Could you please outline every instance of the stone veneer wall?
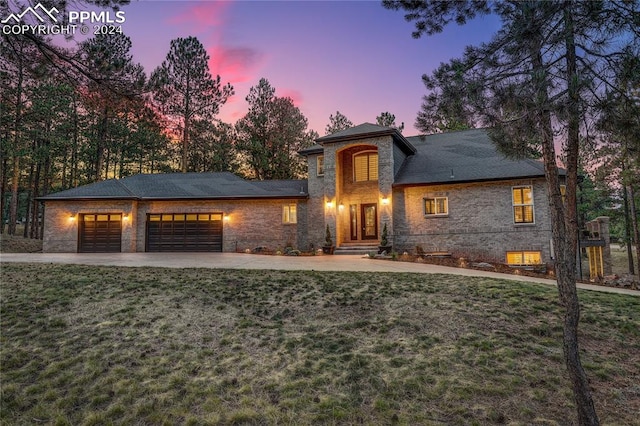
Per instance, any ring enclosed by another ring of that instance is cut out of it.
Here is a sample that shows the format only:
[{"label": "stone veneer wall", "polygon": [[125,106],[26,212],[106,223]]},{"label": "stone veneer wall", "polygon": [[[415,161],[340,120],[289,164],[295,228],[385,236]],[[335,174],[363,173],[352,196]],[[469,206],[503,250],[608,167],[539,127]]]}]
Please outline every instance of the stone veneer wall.
[{"label": "stone veneer wall", "polygon": [[[551,223],[544,181],[527,179],[501,182],[408,187],[394,189],[394,251],[414,253],[418,244],[426,251],[445,251],[457,256],[492,261],[505,262],[507,251],[528,250],[541,251],[543,263],[551,263]],[[533,185],[535,224],[513,224],[512,186]],[[449,214],[445,217],[425,217],[423,199],[436,196],[448,196]]]},{"label": "stone veneer wall", "polygon": [[324,195],[325,191],[324,189],[327,163],[325,158],[325,175],[321,176],[317,176],[317,160],[318,154],[308,155],[308,188],[309,198],[307,202],[307,232],[308,244],[313,244],[316,249],[323,245],[325,238],[325,217],[324,212],[325,206]]},{"label": "stone veneer wall", "polygon": [[[382,232],[383,225],[387,222],[390,243],[393,243],[393,224],[391,208],[381,205],[380,200],[385,196],[391,200],[392,194],[392,186],[395,172],[393,140],[391,136],[374,137],[353,141],[347,141],[324,144],[325,165],[324,188],[323,199],[333,201],[333,208],[324,208],[324,221],[329,224],[332,234],[338,243],[348,240],[349,236],[348,228],[349,214],[348,207],[349,203],[360,204],[364,202],[378,203],[378,234]],[[378,182],[352,183],[352,162],[351,154],[360,150],[367,150],[370,149],[377,149],[378,155]],[[342,211],[338,208],[341,202],[344,206]],[[310,188],[310,197],[314,196]]]},{"label": "stone veneer wall", "polygon": [[[280,200],[178,201],[125,201],[115,200],[93,201],[47,201],[45,205],[45,229],[43,237],[43,252],[78,252],[78,213],[120,213],[129,215],[128,220],[123,221],[122,242],[122,252],[145,252],[146,214],[154,213],[222,213],[230,217],[223,225],[223,251],[230,252],[264,246],[274,250],[283,248],[288,243],[299,249],[306,250],[310,247],[307,236],[308,216],[307,199]],[[282,224],[282,206],[294,202],[297,206],[297,224]],[[72,213],[76,216],[75,220],[68,219]]]},{"label": "stone veneer wall", "polygon": [[[78,252],[78,226],[79,214],[88,213],[119,213],[128,215],[128,220],[123,220],[122,227],[122,239],[121,248],[123,252],[134,252],[137,245],[137,235],[133,231],[131,219],[136,217],[137,211],[137,202],[129,200],[107,200],[103,201],[45,201],[43,244],[43,252]],[[69,219],[72,214],[74,219]]]}]

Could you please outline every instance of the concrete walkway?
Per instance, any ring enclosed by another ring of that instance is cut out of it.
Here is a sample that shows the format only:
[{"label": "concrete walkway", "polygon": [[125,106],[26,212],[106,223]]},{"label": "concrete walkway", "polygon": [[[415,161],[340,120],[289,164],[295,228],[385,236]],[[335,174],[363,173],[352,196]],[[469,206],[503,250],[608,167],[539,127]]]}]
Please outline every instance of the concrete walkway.
[{"label": "concrete walkway", "polygon": [[[227,253],[107,253],[95,254],[73,253],[2,253],[0,257],[0,263],[18,262],[27,263],[46,263],[123,266],[132,267],[146,266],[150,267],[240,269],[297,270],[338,271],[384,272],[435,273],[485,277],[544,284],[556,286],[555,280],[469,269],[457,268],[426,264],[375,259],[371,259],[358,255],[312,256],[298,257]],[[640,291],[584,284],[578,284],[578,288],[582,289],[636,296],[640,297]]]}]

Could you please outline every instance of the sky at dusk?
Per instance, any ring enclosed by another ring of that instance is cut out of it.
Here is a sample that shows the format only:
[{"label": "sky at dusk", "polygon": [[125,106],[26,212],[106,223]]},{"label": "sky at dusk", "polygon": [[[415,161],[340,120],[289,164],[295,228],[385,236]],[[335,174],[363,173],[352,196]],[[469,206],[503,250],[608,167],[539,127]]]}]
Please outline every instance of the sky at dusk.
[{"label": "sky at dusk", "polygon": [[220,75],[223,84],[229,82],[234,86],[235,96],[222,107],[218,119],[233,123],[247,112],[247,93],[262,77],[267,78],[276,91],[276,96],[290,96],[309,121],[309,128],[316,130],[322,137],[330,115],[339,110],[355,124],[375,121],[376,116],[386,110],[396,115],[396,124],[405,123],[405,136],[418,134],[414,124],[425,90],[420,77],[425,73],[429,73],[441,63],[462,55],[465,46],[489,40],[499,26],[496,17],[479,18],[463,26],[452,25],[436,36],[412,39],[413,24],[405,21],[402,12],[384,9],[379,1],[156,1],[135,1],[121,9],[127,14],[122,29],[132,39],[134,60],[141,63],[148,75],[165,59],[171,40],[180,37],[196,36],[210,55],[210,68],[213,75]]}]

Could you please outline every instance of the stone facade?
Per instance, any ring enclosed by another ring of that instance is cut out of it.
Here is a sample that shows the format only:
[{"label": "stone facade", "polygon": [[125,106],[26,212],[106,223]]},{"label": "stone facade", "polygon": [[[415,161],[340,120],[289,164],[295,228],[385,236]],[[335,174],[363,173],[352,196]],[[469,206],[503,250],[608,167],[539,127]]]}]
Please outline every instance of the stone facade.
[{"label": "stone facade", "polygon": [[[43,237],[43,252],[76,252],[78,248],[78,220],[81,214],[104,213],[121,213],[127,217],[122,223],[122,252],[145,252],[146,214],[157,213],[221,213],[226,216],[223,225],[223,251],[228,252],[241,251],[261,246],[276,250],[289,245],[306,250],[309,246],[306,229],[308,225],[307,200],[296,199],[288,200],[240,200],[218,201],[191,200],[171,201],[121,201],[115,200],[93,201],[45,201],[45,231]],[[297,216],[297,224],[283,224],[283,207],[287,204],[296,204]]]},{"label": "stone facade", "polygon": [[[456,256],[490,261],[505,262],[506,251],[541,251],[543,262],[547,263],[551,262],[551,233],[550,216],[544,180],[540,179],[536,180],[527,179],[496,182],[405,187],[395,189],[394,194],[393,214],[395,224],[394,251],[415,253],[416,246],[420,246],[427,252],[449,252]],[[533,187],[534,207],[534,224],[515,224],[513,219],[512,188],[516,186],[529,186]],[[448,197],[448,214],[443,216],[425,216],[424,199],[432,197]]]},{"label": "stone facade", "polygon": [[[418,245],[426,252],[448,252],[455,256],[501,262],[505,262],[507,252],[538,252],[543,263],[552,263],[550,216],[542,169],[532,163],[510,163],[497,154],[487,137],[479,143],[477,138],[481,131],[441,138],[438,143],[426,143],[423,137],[405,138],[395,129],[366,124],[318,139],[318,144],[301,153],[307,157],[309,175],[306,184],[300,183],[300,189],[284,186],[278,182],[260,182],[266,185],[253,185],[231,174],[192,174],[183,180],[171,175],[167,188],[178,178],[184,188],[200,178],[189,197],[169,201],[162,191],[140,196],[138,191],[127,199],[117,199],[111,191],[122,190],[115,182],[103,184],[105,195],[95,194],[95,190],[82,190],[80,195],[45,199],[45,227],[43,249],[48,252],[74,252],[78,250],[78,220],[82,214],[101,213],[118,213],[122,215],[122,252],[145,252],[148,214],[218,213],[224,216],[222,231],[222,250],[227,253],[263,246],[276,251],[290,245],[305,252],[323,246],[327,224],[336,246],[363,245],[378,245],[385,224],[393,251],[414,253]],[[513,187],[530,186],[533,192],[534,222],[525,224],[514,224]],[[377,154],[377,179],[366,179],[356,182],[354,178],[354,160],[362,153]],[[445,215],[425,215],[425,198],[446,198],[448,207]],[[283,223],[283,206],[296,204],[297,223]],[[218,181],[230,191],[221,195],[213,189],[209,197],[200,198],[203,185],[216,186]],[[371,218],[371,210],[375,211],[376,234],[364,236],[364,217]],[[493,161],[494,169],[488,171],[487,160]],[[317,171],[321,156],[324,173]],[[238,196],[239,187],[249,192]],[[131,191],[117,193],[124,198]],[[273,192],[279,188],[286,188],[285,192]]]},{"label": "stone facade", "polygon": [[[324,188],[325,209],[324,220],[328,223],[338,245],[355,241],[362,241],[360,209],[363,204],[373,204],[377,205],[378,225],[378,237],[381,232],[383,224],[387,224],[389,234],[393,234],[393,223],[390,209],[381,202],[383,198],[391,202],[393,178],[395,170],[394,163],[394,145],[391,135],[372,138],[366,138],[355,141],[347,141],[328,144],[324,146],[325,163]],[[353,175],[353,156],[363,152],[374,152],[378,154],[378,180],[359,182],[354,182]],[[348,208],[352,205],[356,206],[358,218],[358,238],[353,241],[350,237],[350,213]]]}]

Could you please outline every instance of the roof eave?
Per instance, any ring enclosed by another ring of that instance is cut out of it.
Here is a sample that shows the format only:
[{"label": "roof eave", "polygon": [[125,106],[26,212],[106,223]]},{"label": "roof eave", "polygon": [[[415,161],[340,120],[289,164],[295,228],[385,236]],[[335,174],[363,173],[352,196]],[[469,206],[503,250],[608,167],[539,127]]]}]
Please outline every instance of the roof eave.
[{"label": "roof eave", "polygon": [[329,136],[322,137],[315,140],[316,143],[323,146],[328,143],[332,143],[359,140],[383,136],[391,136],[395,139],[402,151],[409,155],[415,154],[417,151],[415,147],[396,129],[389,129],[387,130],[383,130],[372,132],[361,133],[349,135],[333,137]]},{"label": "roof eave", "polygon": [[42,196],[40,197],[36,197],[36,201],[88,201],[111,200],[138,200],[141,198],[134,196],[82,196],[60,197],[54,197]]},{"label": "roof eave", "polygon": [[399,183],[395,183],[391,186],[399,188],[401,187],[420,186],[432,186],[450,184],[482,183],[493,182],[501,182],[514,180],[527,179],[543,179],[546,177],[543,175],[525,175],[523,176],[519,176],[496,178],[484,178],[474,179],[456,180],[456,179],[436,181],[417,182]]}]

